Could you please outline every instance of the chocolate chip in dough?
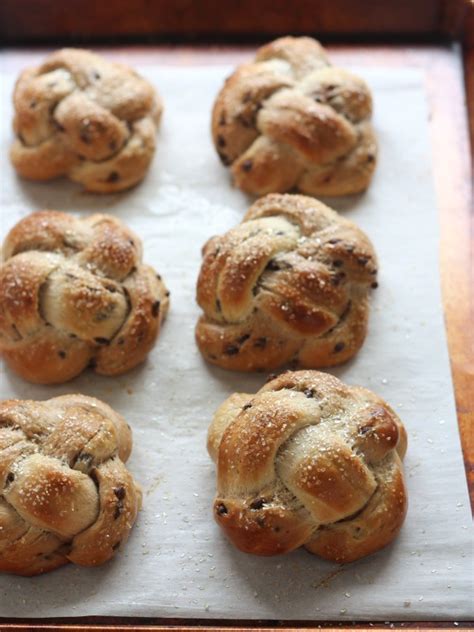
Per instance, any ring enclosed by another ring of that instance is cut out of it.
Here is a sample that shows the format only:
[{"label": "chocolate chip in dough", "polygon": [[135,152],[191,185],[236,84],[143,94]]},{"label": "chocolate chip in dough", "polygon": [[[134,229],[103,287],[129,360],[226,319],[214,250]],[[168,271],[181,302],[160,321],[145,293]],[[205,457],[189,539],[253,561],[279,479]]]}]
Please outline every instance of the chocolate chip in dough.
[{"label": "chocolate chip in dough", "polygon": [[117,171],[113,171],[111,172],[110,172],[106,180],[106,182],[110,183],[114,183],[118,181],[120,178],[120,176],[118,172]]},{"label": "chocolate chip in dough", "polygon": [[257,498],[250,504],[250,508],[253,510],[258,510],[262,509],[265,503],[265,499],[261,498]]},{"label": "chocolate chip in dough", "polygon": [[260,337],[256,339],[253,346],[256,348],[260,349],[264,349],[266,347],[267,343],[267,338],[265,337]]},{"label": "chocolate chip in dough", "polygon": [[226,506],[222,503],[219,503],[216,507],[216,513],[219,515],[224,515],[228,514],[228,510]]},{"label": "chocolate chip in dough", "polygon": [[97,344],[102,345],[108,345],[110,344],[110,340],[104,337],[97,337],[93,339]]},{"label": "chocolate chip in dough", "polygon": [[229,356],[235,355],[239,353],[239,349],[237,346],[233,345],[229,345],[224,349],[224,353],[227,355],[231,355]]}]

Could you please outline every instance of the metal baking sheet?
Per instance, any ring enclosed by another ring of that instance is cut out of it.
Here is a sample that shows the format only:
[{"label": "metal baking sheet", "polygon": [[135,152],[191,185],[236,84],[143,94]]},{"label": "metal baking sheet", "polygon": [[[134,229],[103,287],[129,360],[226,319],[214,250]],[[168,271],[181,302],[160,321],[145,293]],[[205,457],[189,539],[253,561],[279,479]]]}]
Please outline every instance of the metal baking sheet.
[{"label": "metal baking sheet", "polygon": [[360,69],[374,92],[376,130],[379,138],[380,160],[371,189],[363,195],[332,201],[332,205],[362,227],[374,242],[380,261],[380,287],[374,294],[368,339],[356,359],[332,372],[348,382],[373,389],[390,402],[405,422],[409,437],[406,470],[410,501],[408,516],[399,538],[388,549],[347,567],[328,563],[302,550],[283,557],[257,558],[240,553],[229,544],[214,523],[211,509],[215,486],[214,467],[206,452],[206,431],[214,410],[232,391],[257,391],[267,376],[230,373],[206,365],[195,347],[193,330],[199,311],[194,299],[202,243],[238,223],[251,200],[231,187],[228,173],[219,163],[210,140],[210,112],[213,99],[230,69],[225,67],[146,67],[141,71],[157,86],[166,102],[155,162],[144,183],[125,194],[104,196],[86,194],[70,182],[31,183],[18,179],[8,161],[7,149],[11,141],[11,94],[14,77],[2,75],[1,166],[1,235],[33,209],[52,208],[84,215],[99,211],[114,214],[132,227],[144,240],[145,260],[156,267],[171,289],[171,309],[158,343],[144,365],[119,378],[104,378],[89,372],[59,387],[33,386],[1,367],[0,397],[44,399],[67,392],[80,392],[102,398],[124,415],[134,430],[134,450],[128,465],[144,489],[144,506],[127,547],[111,562],[96,570],[69,566],[35,579],[0,576],[0,616],[56,617],[90,615],[262,619],[419,620],[472,618],[472,536],[469,506],[458,432],[440,297],[438,261],[438,219],[431,168],[427,107],[422,73],[408,68]]}]

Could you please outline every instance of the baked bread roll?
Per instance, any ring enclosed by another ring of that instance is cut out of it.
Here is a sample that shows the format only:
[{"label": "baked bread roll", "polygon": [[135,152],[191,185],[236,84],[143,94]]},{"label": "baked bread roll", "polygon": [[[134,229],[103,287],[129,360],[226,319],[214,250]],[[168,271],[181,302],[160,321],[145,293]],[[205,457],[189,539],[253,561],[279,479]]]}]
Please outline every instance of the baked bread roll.
[{"label": "baked bread roll", "polygon": [[104,403],[94,398],[81,395],[66,395],[45,401],[11,400],[0,402],[0,571],[29,576],[47,572],[70,562],[85,566],[97,566],[109,560],[118,548],[126,542],[141,503],[141,492],[123,463],[129,458],[132,443],[131,432],[124,419]]},{"label": "baked bread roll", "polygon": [[271,192],[284,192],[294,189],[316,196],[336,196],[356,193],[368,188],[375,166],[377,150],[375,137],[371,123],[372,101],[369,89],[362,79],[340,68],[331,66],[324,50],[316,40],[306,37],[282,37],[259,49],[253,62],[242,64],[226,81],[215,102],[212,117],[212,133],[215,146],[223,164],[230,166],[234,182],[239,188],[250,194],[261,195]]},{"label": "baked bread roll", "polygon": [[244,552],[265,555],[285,553],[301,546],[322,557],[339,563],[350,562],[373,553],[391,542],[401,527],[407,510],[407,499],[401,462],[406,450],[406,433],[397,415],[381,398],[364,388],[347,386],[331,375],[314,371],[285,372],[269,382],[254,395],[237,393],[228,398],[216,412],[208,433],[208,450],[217,467],[217,494],[214,504],[214,518],[235,546]]},{"label": "baked bread roll", "polygon": [[371,287],[376,287],[377,259],[369,239],[356,225],[313,198],[287,194],[270,194],[252,205],[241,224],[224,235],[210,239],[204,247],[202,265],[197,286],[197,300],[204,312],[197,325],[196,336],[198,347],[206,360],[224,368],[245,371],[273,369],[289,362],[308,368],[326,367],[346,361],[360,349],[366,335],[369,310],[368,298]]},{"label": "baked bread roll", "polygon": [[3,250],[4,262],[0,268],[0,351],[10,368],[27,380],[44,384],[64,382],[78,375],[89,365],[102,375],[115,375],[125,372],[143,361],[155,342],[168,309],[169,293],[159,275],[150,267],[142,264],[142,247],[139,238],[116,218],[98,213],[81,220],[57,211],[41,211],[30,215],[18,223],[6,237]]},{"label": "baked bread roll", "polygon": [[13,97],[15,112],[13,125],[16,137],[11,150],[11,161],[21,176],[34,180],[47,180],[65,175],[93,192],[110,193],[129,188],[142,180],[154,155],[156,133],[162,110],[161,100],[152,86],[129,67],[109,61],[89,51],[77,49],[62,49],[48,56],[41,66],[24,70],[17,81]]}]

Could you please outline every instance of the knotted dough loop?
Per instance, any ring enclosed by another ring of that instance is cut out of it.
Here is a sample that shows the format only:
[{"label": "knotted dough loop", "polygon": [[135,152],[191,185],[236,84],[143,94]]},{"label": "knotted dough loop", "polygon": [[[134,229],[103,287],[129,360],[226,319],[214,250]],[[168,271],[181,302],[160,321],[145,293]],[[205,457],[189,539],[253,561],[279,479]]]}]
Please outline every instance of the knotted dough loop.
[{"label": "knotted dough loop", "polygon": [[34,575],[49,571],[70,562],[86,566],[95,566],[106,562],[127,539],[141,503],[141,493],[124,464],[130,454],[132,442],[131,432],[124,419],[104,403],[94,398],[81,395],[66,395],[45,401],[11,400],[0,402],[0,570],[23,575]]},{"label": "knotted dough loop", "polygon": [[212,116],[212,131],[215,147],[224,165],[230,165],[235,184],[245,192],[257,195],[273,192],[283,192],[293,189],[316,196],[336,196],[360,192],[368,187],[375,167],[377,150],[375,137],[371,124],[372,100],[368,87],[362,79],[342,69],[331,66],[322,47],[316,40],[305,37],[283,37],[259,49],[254,62],[243,64],[227,79],[216,100]]},{"label": "knotted dough loop", "polygon": [[81,184],[89,191],[107,193],[127,189],[142,180],[154,155],[156,134],[162,111],[162,105],[159,97],[152,86],[129,67],[108,61],[89,51],[77,49],[62,49],[50,55],[41,66],[24,70],[16,83],[13,97],[15,112],[13,126],[17,137],[11,148],[11,159],[16,170],[24,177],[35,180],[47,180],[64,175]]},{"label": "knotted dough loop", "polygon": [[381,398],[366,389],[347,386],[331,375],[314,371],[285,372],[269,382],[254,395],[237,393],[228,398],[216,412],[208,433],[208,451],[217,465],[217,494],[214,504],[215,519],[236,547],[245,552],[263,555],[284,553],[303,546],[313,553],[337,562],[349,562],[370,554],[387,545],[394,539],[404,520],[407,503],[401,460],[406,452],[406,433],[397,415]]},{"label": "knotted dough loop", "polygon": [[159,275],[150,267],[142,264],[142,249],[140,239],[118,220],[108,215],[96,214],[81,220],[65,213],[53,211],[42,211],[31,214],[16,225],[7,236],[3,250],[4,262],[0,269],[0,351],[11,368],[27,380],[40,383],[57,383],[67,381],[80,373],[90,364],[99,374],[112,375],[123,373],[143,361],[156,340],[169,305],[168,292]]},{"label": "knotted dough loop", "polygon": [[347,360],[359,350],[365,338],[369,311],[369,287],[376,287],[377,259],[370,241],[358,227],[315,199],[298,195],[270,194],[253,204],[241,224],[224,235],[210,239],[202,250],[204,257],[197,285],[197,300],[204,312],[197,325],[196,338],[200,351],[208,361],[225,368],[244,371],[273,369],[291,361],[303,367],[312,368],[335,365]]}]

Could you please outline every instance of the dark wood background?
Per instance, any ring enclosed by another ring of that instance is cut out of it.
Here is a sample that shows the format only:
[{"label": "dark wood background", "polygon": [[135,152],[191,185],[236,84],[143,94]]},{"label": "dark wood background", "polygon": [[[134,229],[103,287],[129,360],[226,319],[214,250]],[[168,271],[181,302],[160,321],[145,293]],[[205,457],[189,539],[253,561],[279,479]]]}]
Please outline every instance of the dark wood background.
[{"label": "dark wood background", "polygon": [[314,33],[326,39],[344,38],[358,41],[362,39],[395,37],[420,41],[451,38],[461,39],[468,36],[466,19],[473,5],[470,0],[199,0],[3,0],[0,4],[0,39],[5,44],[34,43],[73,39],[75,43],[82,41],[126,40],[203,41],[208,44],[214,41],[227,42],[232,38],[239,41],[264,35]]}]

